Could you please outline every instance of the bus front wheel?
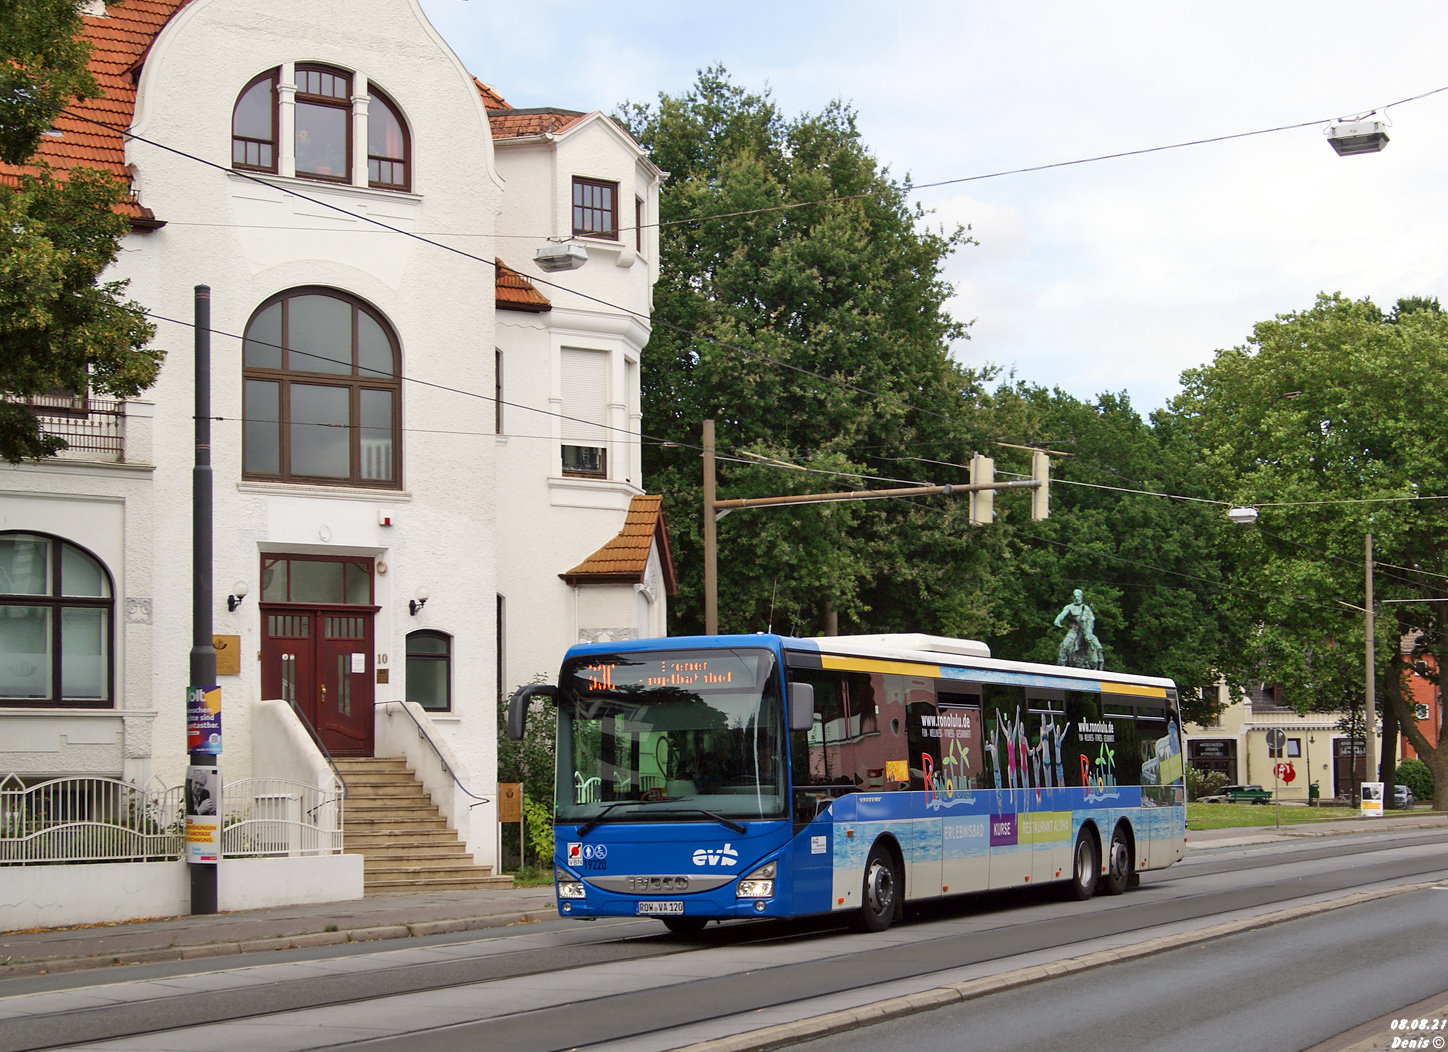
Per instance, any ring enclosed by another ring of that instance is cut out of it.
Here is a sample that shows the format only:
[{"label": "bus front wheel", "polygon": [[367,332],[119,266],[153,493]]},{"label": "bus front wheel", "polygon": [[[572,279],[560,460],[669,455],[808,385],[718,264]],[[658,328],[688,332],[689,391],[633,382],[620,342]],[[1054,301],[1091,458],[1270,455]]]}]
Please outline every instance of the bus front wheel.
[{"label": "bus front wheel", "polygon": [[1072,898],[1083,901],[1091,898],[1095,892],[1099,873],[1099,851],[1094,838],[1088,829],[1083,828],[1078,836],[1074,851],[1073,875],[1070,886]]},{"label": "bus front wheel", "polygon": [[891,855],[883,845],[877,843],[872,848],[865,867],[861,906],[855,923],[858,928],[866,932],[880,932],[886,930],[892,922],[897,908],[900,891],[900,884]]}]

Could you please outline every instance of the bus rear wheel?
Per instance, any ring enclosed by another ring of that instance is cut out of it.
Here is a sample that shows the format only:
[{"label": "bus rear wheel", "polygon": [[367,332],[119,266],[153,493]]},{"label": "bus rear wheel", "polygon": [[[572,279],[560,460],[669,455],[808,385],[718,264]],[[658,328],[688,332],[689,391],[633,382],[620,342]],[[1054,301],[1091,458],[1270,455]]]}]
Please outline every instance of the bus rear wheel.
[{"label": "bus rear wheel", "polygon": [[883,845],[877,843],[872,848],[866,863],[863,884],[861,906],[856,919],[856,926],[864,932],[880,932],[886,930],[892,922],[898,905],[900,883],[891,855]]},{"label": "bus rear wheel", "polygon": [[1107,871],[1102,890],[1111,895],[1121,895],[1127,888],[1134,871],[1134,859],[1131,843],[1125,829],[1119,826],[1113,833],[1107,858]]},{"label": "bus rear wheel", "polygon": [[702,932],[707,923],[707,919],[696,917],[666,917],[661,920],[670,933],[678,935],[694,935]]},{"label": "bus rear wheel", "polygon": [[1100,868],[1099,851],[1095,839],[1088,829],[1083,828],[1078,836],[1073,854],[1073,875],[1070,884],[1071,897],[1082,901],[1090,899],[1095,892]]}]

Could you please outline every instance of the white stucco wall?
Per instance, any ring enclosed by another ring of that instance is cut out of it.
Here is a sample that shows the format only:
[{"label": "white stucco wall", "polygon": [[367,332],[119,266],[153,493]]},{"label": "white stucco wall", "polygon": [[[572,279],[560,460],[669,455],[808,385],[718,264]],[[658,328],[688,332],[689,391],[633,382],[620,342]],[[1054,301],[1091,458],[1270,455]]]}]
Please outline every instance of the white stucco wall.
[{"label": "white stucco wall", "polygon": [[[498,312],[498,346],[504,353],[504,399],[549,410],[547,415],[504,407],[505,434],[496,439],[499,489],[510,513],[499,518],[499,590],[506,602],[505,691],[537,678],[554,679],[566,647],[580,640],[579,626],[635,624],[632,588],[624,588],[610,601],[584,596],[558,578],[619,533],[631,496],[644,491],[639,441],[641,356],[650,331],[646,321],[657,276],[657,229],[646,229],[642,254],[634,250],[634,196],[644,197],[646,218],[655,221],[662,174],[624,133],[598,113],[560,134],[501,141],[496,146],[497,168],[505,181],[507,206],[498,221],[499,250],[506,262],[530,278],[555,306],[542,314]],[[560,458],[562,400],[560,362],[564,347],[608,353],[606,408],[608,480],[562,478]],[[546,274],[532,264],[532,253],[546,238],[570,235],[573,176],[619,182],[619,241],[582,237],[590,261],[576,271]],[[580,612],[580,602],[605,604],[596,614]]]},{"label": "white stucco wall", "polygon": [[[223,772],[228,780],[261,772],[251,714],[261,698],[260,558],[267,553],[350,555],[375,559],[375,647],[368,659],[378,704],[405,699],[406,634],[430,628],[451,636],[453,711],[426,717],[483,795],[496,785],[495,595],[507,603],[506,688],[556,671],[564,649],[579,638],[579,596],[558,577],[619,532],[630,497],[642,490],[638,378],[658,260],[656,230],[634,251],[634,196],[646,198],[646,219],[655,220],[661,174],[627,136],[598,114],[564,134],[493,147],[482,100],[462,64],[428,24],[415,0],[192,0],[160,34],[144,58],[128,158],[139,198],[166,225],[126,237],[113,272],[158,321],[155,345],[169,352],[157,384],[128,410],[126,463],[94,465],[74,459],[0,470],[0,528],[54,533],[97,554],[116,582],[115,710],[97,716],[0,709],[0,767],[31,776],[84,771],[180,784],[186,762],[184,701],[191,641],[191,477],[193,458],[193,286],[210,286],[214,494],[214,633],[241,637],[241,673],[222,676]],[[272,295],[301,286],[326,286],[365,301],[391,324],[401,348],[402,480],[396,490],[243,481],[241,335],[255,310]],[[238,94],[258,73],[305,61],[342,67],[386,92],[409,125],[411,190],[403,193],[231,171],[231,114]],[[610,480],[563,479],[559,459],[559,356],[565,346],[607,352]],[[569,228],[572,176],[618,181],[621,241],[589,239],[590,263],[579,271],[545,278],[532,264],[533,242]],[[556,309],[536,315],[494,311],[494,256],[537,280]],[[662,623],[662,602],[647,608],[627,585],[596,614],[610,625]],[[494,348],[506,355],[505,398],[542,411],[507,410],[505,436],[493,434]],[[471,259],[373,225],[367,219],[430,236],[455,232]],[[236,581],[248,594],[234,613],[225,607]],[[421,586],[430,600],[414,617],[407,604]]]},{"label": "white stucco wall", "polygon": [[[190,914],[190,880],[186,862],[170,862],[8,867],[0,872],[0,913],[7,931],[123,921]],[[218,907],[223,911],[354,900],[363,897],[363,856],[340,855],[222,860],[218,875]]]},{"label": "white stucco wall", "polygon": [[[479,400],[427,385],[490,394],[492,383],[492,267],[377,228],[326,205],[405,229],[469,231],[483,261],[500,197],[483,106],[466,72],[411,2],[316,2],[302,8],[275,0],[197,0],[179,13],[157,39],[143,69],[135,131],[146,139],[191,150],[223,166],[230,162],[230,116],[237,94],[255,75],[286,63],[320,61],[364,75],[393,99],[410,125],[413,191],[406,194],[274,177],[255,180],[185,160],[139,141],[128,150],[145,203],[168,223],[159,231],[130,237],[119,269],[133,280],[132,294],[158,314],[189,319],[193,284],[212,287],[216,632],[242,635],[242,675],[223,678],[223,767],[230,778],[251,771],[250,705],[259,697],[259,559],[264,552],[362,555],[377,559],[375,643],[368,670],[390,669],[390,683],[375,687],[379,702],[402,696],[406,632],[428,626],[454,635],[455,723],[446,730],[452,747],[476,770],[494,766],[491,603],[478,600],[493,595],[493,441],[476,433]],[[241,481],[241,350],[238,338],[255,309],[271,295],[303,285],[325,286],[362,298],[391,323],[402,352],[403,479],[396,492]],[[163,325],[156,342],[172,351],[152,398],[171,411],[157,415],[155,480],[157,589],[172,598],[189,594],[191,333],[181,325]],[[159,699],[186,683],[189,603],[168,602],[156,610],[157,655],[152,687]],[[157,766],[179,778],[183,722],[157,721]],[[235,614],[223,602],[233,580],[248,584],[249,598]],[[426,609],[413,619],[405,606],[420,585],[432,594]],[[379,525],[380,510],[392,517],[392,527]],[[210,91],[196,91],[200,70]]]}]

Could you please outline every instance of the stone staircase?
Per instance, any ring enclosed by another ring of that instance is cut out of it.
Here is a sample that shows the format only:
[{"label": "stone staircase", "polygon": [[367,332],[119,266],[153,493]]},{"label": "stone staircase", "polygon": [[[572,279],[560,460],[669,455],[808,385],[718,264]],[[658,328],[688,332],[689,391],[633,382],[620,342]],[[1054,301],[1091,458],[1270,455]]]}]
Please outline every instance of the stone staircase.
[{"label": "stone staircase", "polygon": [[456,832],[448,828],[445,819],[402,759],[356,757],[334,759],[349,791],[344,806],[343,853],[364,855],[364,889],[368,895],[436,890],[466,890],[513,886],[511,877],[494,875],[489,867],[477,866]]}]

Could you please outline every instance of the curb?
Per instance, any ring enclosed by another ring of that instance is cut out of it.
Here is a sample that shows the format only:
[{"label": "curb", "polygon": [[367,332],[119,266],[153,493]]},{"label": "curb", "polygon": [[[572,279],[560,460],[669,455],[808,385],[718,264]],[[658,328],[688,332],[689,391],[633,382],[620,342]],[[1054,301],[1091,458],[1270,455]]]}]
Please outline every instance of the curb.
[{"label": "curb", "polygon": [[77,957],[24,961],[0,966],[0,980],[28,976],[64,973],[110,967],[213,958],[246,954],[430,936],[541,922],[556,917],[550,908],[547,912],[530,911],[349,929],[186,946],[177,946],[115,954],[100,953]]},{"label": "curb", "polygon": [[1160,937],[1140,943],[926,990],[792,1022],[675,1048],[669,1052],[765,1052],[801,1041],[838,1034],[858,1027],[911,1015],[916,1012],[953,1005],[1065,975],[1142,958],[1222,937],[1439,885],[1440,881],[1428,881],[1376,891],[1359,892],[1339,898],[1219,924],[1181,935]]}]

